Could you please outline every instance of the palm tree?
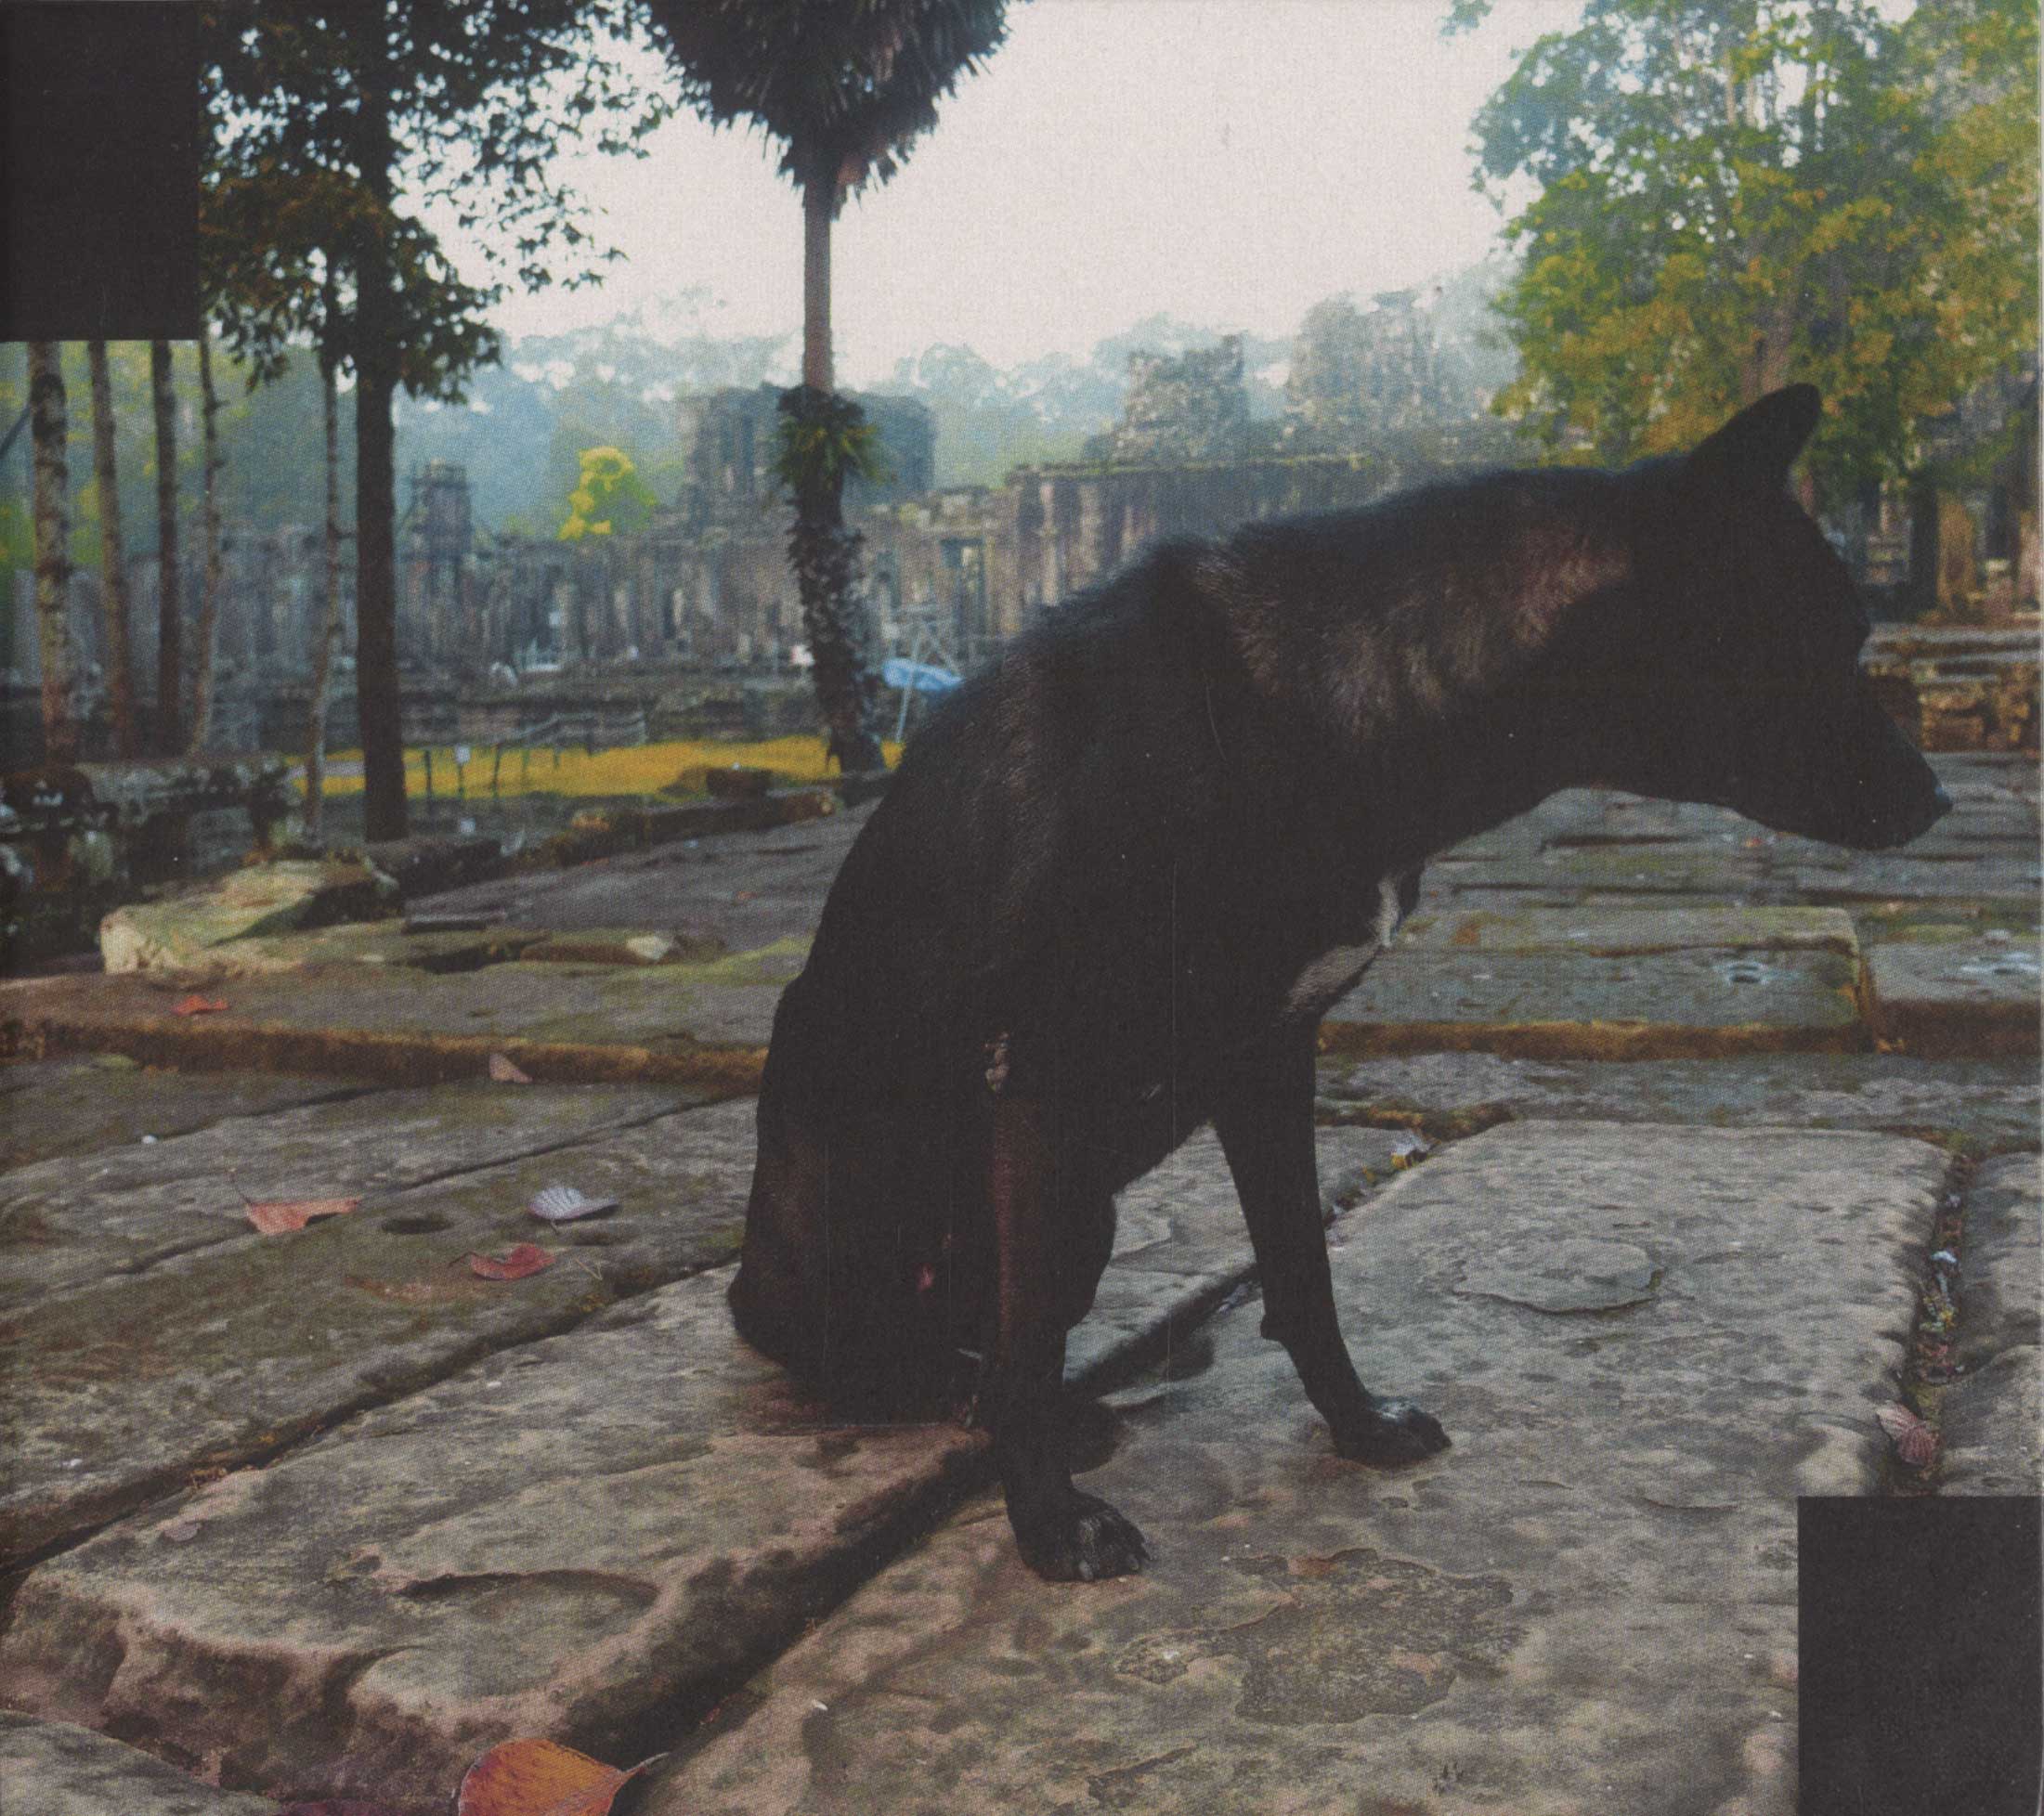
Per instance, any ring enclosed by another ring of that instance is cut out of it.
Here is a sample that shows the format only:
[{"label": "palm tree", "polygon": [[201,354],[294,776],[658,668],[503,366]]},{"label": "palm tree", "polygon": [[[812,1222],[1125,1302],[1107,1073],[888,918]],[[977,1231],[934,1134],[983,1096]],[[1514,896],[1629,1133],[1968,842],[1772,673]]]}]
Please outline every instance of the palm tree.
[{"label": "palm tree", "polygon": [[874,468],[874,435],[854,404],[836,396],[831,344],[829,269],[832,224],[850,193],[892,177],[915,140],[935,124],[938,102],[992,53],[1005,36],[1005,0],[648,0],[686,102],[719,124],[749,120],[784,146],[781,168],[801,192],[804,227],[804,329],[801,384],[783,395],[782,476],[795,497],[790,550],[829,747],[844,771],[879,768],[882,759],[872,718],[876,684],[865,659],[862,609],[853,589],[858,540],[843,527],[840,493],[847,475]]}]

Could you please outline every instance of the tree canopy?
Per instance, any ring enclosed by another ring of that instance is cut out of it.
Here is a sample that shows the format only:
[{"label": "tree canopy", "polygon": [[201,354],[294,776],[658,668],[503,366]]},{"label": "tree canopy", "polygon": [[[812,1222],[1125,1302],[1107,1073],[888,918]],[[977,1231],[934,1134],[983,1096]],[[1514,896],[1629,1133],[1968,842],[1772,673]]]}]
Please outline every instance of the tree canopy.
[{"label": "tree canopy", "polygon": [[[1500,305],[1522,358],[1520,377],[1497,400],[1555,445],[1582,444],[1612,460],[1690,445],[1735,408],[1791,377],[1818,384],[1828,407],[1810,468],[1826,491],[1883,478],[1911,466],[1920,424],[2035,346],[2037,311],[2037,15],[2033,0],[1937,0],[1901,19],[1875,0],[1587,0],[1578,28],[1540,38],[1474,123],[1480,179],[1501,200],[1538,188],[1507,228],[1524,263]],[[1479,19],[1489,0],[1456,0],[1450,29]]]},{"label": "tree canopy", "polygon": [[621,533],[629,534],[644,527],[657,506],[657,499],[639,477],[633,460],[618,448],[606,446],[584,448],[580,455],[579,482],[568,497],[568,514],[557,532],[558,539],[570,541]]},{"label": "tree canopy", "polygon": [[653,16],[668,41],[683,102],[722,125],[749,119],[783,144],[782,172],[806,190],[820,187],[832,196],[832,210],[870,179],[884,182],[894,174],[911,143],[936,123],[938,102],[997,47],[1005,33],[1005,0],[650,0]]}]

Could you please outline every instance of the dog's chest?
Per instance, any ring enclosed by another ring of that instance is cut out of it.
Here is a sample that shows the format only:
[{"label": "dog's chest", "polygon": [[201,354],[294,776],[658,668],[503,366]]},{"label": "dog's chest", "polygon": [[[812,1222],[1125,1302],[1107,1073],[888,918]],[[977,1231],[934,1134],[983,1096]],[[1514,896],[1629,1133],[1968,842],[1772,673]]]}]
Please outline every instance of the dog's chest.
[{"label": "dog's chest", "polygon": [[1366,938],[1359,943],[1335,944],[1310,959],[1297,973],[1285,994],[1282,1012],[1287,1019],[1302,1017],[1318,1018],[1358,982],[1372,962],[1394,938],[1414,897],[1416,876],[1387,877],[1378,882],[1375,912]]}]

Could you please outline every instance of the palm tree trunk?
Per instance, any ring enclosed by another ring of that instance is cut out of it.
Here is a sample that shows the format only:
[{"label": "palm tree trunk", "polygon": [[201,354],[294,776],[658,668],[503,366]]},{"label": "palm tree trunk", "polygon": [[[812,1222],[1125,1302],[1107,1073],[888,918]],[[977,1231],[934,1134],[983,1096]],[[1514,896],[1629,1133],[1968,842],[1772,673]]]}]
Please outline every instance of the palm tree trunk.
[{"label": "palm tree trunk", "polygon": [[117,754],[125,759],[140,754],[135,715],[130,607],[117,479],[114,417],[106,343],[97,340],[86,344],[93,408],[95,466],[102,549],[102,615],[108,660],[110,705]]},{"label": "palm tree trunk", "polygon": [[204,562],[202,598],[193,661],[193,702],[189,747],[194,751],[203,748],[211,733],[218,611],[222,584],[223,560],[218,477],[222,463],[216,424],[219,402],[213,376],[209,337],[202,323],[198,350],[202,402],[202,474]]},{"label": "palm tree trunk", "polygon": [[161,753],[173,756],[182,750],[181,721],[182,665],[178,551],[176,413],[171,348],[167,340],[150,343],[152,398],[156,446],[159,564],[159,587],[156,746]]},{"label": "palm tree trunk", "polygon": [[[821,717],[825,724],[829,752],[845,773],[880,768],[885,763],[873,723],[876,681],[866,666],[864,605],[856,590],[859,538],[844,525],[841,505],[842,470],[832,462],[804,463],[793,475],[795,514],[789,542]],[[830,325],[830,237],[838,197],[835,170],[816,175],[802,186],[804,223],[804,343],[802,385],[780,398],[785,425],[833,423],[837,418]]]},{"label": "palm tree trunk", "polygon": [[804,315],[802,382],[807,388],[827,394],[835,390],[831,326],[831,231],[836,201],[834,175],[806,183],[801,190],[804,220],[803,300]]},{"label": "palm tree trunk", "polygon": [[340,517],[338,411],[335,369],[332,359],[321,357],[325,469],[325,535],[324,608],[321,629],[315,646],[308,713],[306,794],[306,825],[308,841],[318,845],[323,837],[323,786],[326,721],[332,660],[342,638],[340,590],[342,530]]},{"label": "palm tree trunk", "polygon": [[46,760],[52,764],[72,764],[79,757],[79,730],[73,702],[73,661],[68,617],[68,512],[67,398],[57,342],[31,342],[27,348],[33,471],[33,530],[36,604],[41,662],[41,699]]}]

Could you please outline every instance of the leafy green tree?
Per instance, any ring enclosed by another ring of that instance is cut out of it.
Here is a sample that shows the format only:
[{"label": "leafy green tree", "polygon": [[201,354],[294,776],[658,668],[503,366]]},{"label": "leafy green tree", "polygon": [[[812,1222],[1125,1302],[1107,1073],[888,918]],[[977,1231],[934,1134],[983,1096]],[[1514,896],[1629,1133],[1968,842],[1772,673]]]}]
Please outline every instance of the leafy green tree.
[{"label": "leafy green tree", "polygon": [[[214,0],[202,12],[213,153],[202,202],[202,281],[233,344],[261,370],[302,335],[355,375],[358,694],[363,736],[367,831],[372,839],[402,836],[406,816],[396,628],[394,401],[397,394],[460,402],[465,379],[500,351],[485,313],[515,282],[531,289],[553,282],[557,252],[573,259],[566,284],[594,281],[605,258],[582,225],[579,207],[553,175],[555,153],[587,144],[621,151],[668,113],[666,102],[639,93],[610,54],[636,16],[630,0],[347,0],[281,7]],[[451,203],[461,228],[481,230],[488,281],[466,282],[418,211],[436,201]]]},{"label": "leafy green tree", "polygon": [[893,175],[914,141],[936,123],[938,102],[993,52],[1005,36],[1005,0],[647,0],[678,76],[683,100],[720,124],[750,120],[784,147],[781,168],[801,191],[804,226],[804,332],[801,383],[780,398],[784,430],[780,471],[795,499],[790,551],[829,748],[844,771],[879,768],[883,761],[874,723],[875,680],[865,658],[864,614],[854,590],[858,540],[843,525],[841,500],[844,479],[872,457],[872,439],[855,404],[836,395],[830,328],[830,228],[849,194]]},{"label": "leafy green tree", "polygon": [[630,456],[615,447],[596,447],[581,451],[579,478],[568,499],[568,514],[557,532],[558,539],[569,541],[620,533],[629,534],[645,526],[658,501],[637,474],[635,464]]},{"label": "leafy green tree", "polygon": [[[1921,422],[2034,347],[2037,330],[2037,12],[2033,0],[1938,0],[1898,21],[1876,0],[1587,0],[1577,28],[1540,38],[1474,123],[1481,176],[1502,199],[1529,178],[1538,190],[1507,228],[1524,262],[1500,305],[1521,356],[1521,375],[1496,401],[1556,445],[1585,444],[1604,459],[1689,446],[1737,406],[1792,377],[1816,383],[1828,406],[1809,468],[1821,491],[1833,494],[1907,469]],[[1480,19],[1490,0],[1456,0],[1450,29]]]}]

